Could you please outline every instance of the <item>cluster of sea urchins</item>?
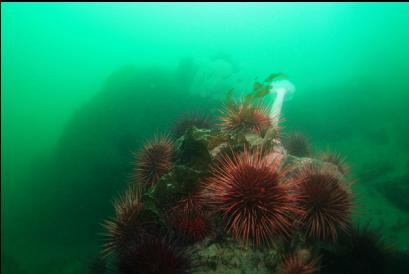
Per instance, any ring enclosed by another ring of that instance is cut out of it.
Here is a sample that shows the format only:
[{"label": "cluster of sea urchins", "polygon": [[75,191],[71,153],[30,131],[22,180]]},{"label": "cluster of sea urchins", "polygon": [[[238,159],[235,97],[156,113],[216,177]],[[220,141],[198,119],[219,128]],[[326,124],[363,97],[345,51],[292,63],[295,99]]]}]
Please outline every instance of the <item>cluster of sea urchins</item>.
[{"label": "cluster of sea urchins", "polygon": [[261,150],[252,151],[245,149],[245,151],[222,157],[218,161],[211,170],[211,175],[207,180],[204,195],[216,214],[220,216],[224,223],[227,232],[231,232],[234,238],[240,239],[246,242],[250,241],[257,245],[264,243],[269,244],[278,238],[288,239],[291,235],[296,226],[300,226],[306,237],[316,240],[336,240],[339,231],[345,231],[349,229],[352,206],[352,199],[348,183],[344,182],[334,171],[312,165],[306,165],[293,175],[287,175],[289,169],[282,167],[279,158],[264,157],[266,153]]},{"label": "cluster of sea urchins", "polygon": [[[205,172],[206,176],[198,179],[198,184],[191,193],[187,193],[170,208],[162,208],[159,214],[171,232],[167,234],[152,232],[152,222],[141,201],[141,192],[154,187],[161,178],[171,170],[174,150],[172,141],[166,136],[155,138],[144,146],[138,155],[135,171],[136,182],[114,204],[116,214],[115,218],[105,223],[108,239],[105,246],[105,254],[116,254],[118,271],[123,274],[144,273],[185,273],[190,270],[192,265],[186,245],[212,236],[213,220],[216,225],[221,223],[225,233],[236,239],[257,246],[270,246],[282,240],[299,239],[299,235],[308,240],[336,240],[339,232],[349,230],[352,200],[349,184],[345,182],[336,171],[309,164],[297,167],[296,172],[273,151],[263,146],[249,148],[247,145],[233,147],[228,151],[221,152]],[[272,127],[267,109],[260,104],[238,103],[225,108],[221,121],[221,130],[233,134],[240,134],[244,132],[260,133],[265,129]],[[281,266],[282,273],[312,273],[316,270],[317,260],[306,261],[295,257],[289,257]],[[170,240],[169,235],[173,235],[178,241]],[[181,248],[180,242],[184,243]]]},{"label": "cluster of sea urchins", "polygon": [[179,244],[177,239],[165,234],[160,233],[158,226],[150,212],[146,211],[141,201],[140,185],[132,184],[127,191],[114,202],[115,214],[115,218],[105,221],[104,225],[106,230],[105,234],[106,238],[103,254],[107,256],[113,256],[115,264],[115,270],[122,274],[159,274],[163,273],[176,274],[190,273],[194,265],[190,249],[185,246]]},{"label": "cluster of sea urchins", "polygon": [[172,168],[173,144],[169,137],[165,135],[154,139],[146,144],[139,153],[136,163],[136,173],[133,177],[137,179],[129,187],[127,191],[114,201],[115,217],[104,222],[106,240],[104,246],[103,255],[114,257],[116,271],[121,274],[158,273],[167,273],[172,274],[189,273],[194,264],[192,262],[190,251],[186,246],[180,245],[176,238],[160,232],[160,225],[152,212],[145,209],[144,205],[141,198],[144,190],[156,184],[159,179]]}]

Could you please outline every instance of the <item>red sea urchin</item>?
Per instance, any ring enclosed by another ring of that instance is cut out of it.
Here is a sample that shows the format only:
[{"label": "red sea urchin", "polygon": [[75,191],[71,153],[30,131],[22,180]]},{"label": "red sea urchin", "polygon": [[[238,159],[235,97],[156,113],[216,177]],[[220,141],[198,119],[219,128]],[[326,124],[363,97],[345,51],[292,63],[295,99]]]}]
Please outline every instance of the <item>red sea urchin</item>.
[{"label": "red sea urchin", "polygon": [[215,213],[220,215],[226,224],[226,230],[232,233],[233,237],[247,242],[252,241],[255,245],[266,244],[271,244],[275,237],[279,236],[286,238],[290,237],[294,214],[300,214],[300,210],[295,203],[296,195],[292,190],[295,184],[295,180],[283,181],[286,171],[280,168],[280,160],[274,159],[269,161],[263,157],[265,153],[261,150],[251,152],[246,149],[243,153],[235,153],[231,156],[223,155],[213,168],[204,190],[204,194],[213,208]]},{"label": "red sea urchin", "polygon": [[108,255],[120,250],[124,247],[128,241],[140,238],[145,234],[144,229],[145,223],[142,218],[143,206],[140,200],[140,192],[136,185],[131,185],[129,189],[114,202],[115,216],[112,220],[106,220],[103,224],[105,231],[104,235],[106,239],[104,246],[103,254]]},{"label": "red sea urchin", "polygon": [[[353,225],[348,235],[341,235],[335,248],[324,251],[323,258],[323,264],[325,267],[323,270],[323,274],[342,274],[346,273],[351,274],[360,274],[367,273],[373,274],[396,273],[409,273],[408,271],[404,272],[391,270],[395,265],[392,245],[386,242],[384,237],[381,231],[377,229],[370,229],[368,225],[358,227]],[[407,259],[405,264],[407,265]]]},{"label": "red sea urchin", "polygon": [[178,202],[176,206],[172,208],[169,212],[169,222],[176,232],[179,238],[184,241],[193,242],[199,241],[205,238],[212,230],[212,226],[208,215],[203,208],[203,204],[200,196],[196,193],[194,193]]},{"label": "red sea urchin", "polygon": [[178,212],[178,214],[172,216],[174,217],[172,224],[177,232],[178,238],[183,241],[190,242],[195,242],[203,240],[210,232],[212,228],[209,219],[205,214],[201,213],[191,214],[187,215],[183,215]]},{"label": "red sea urchin", "polygon": [[193,262],[190,250],[182,246],[178,246],[176,242],[167,238],[161,238],[157,236],[153,236],[151,237],[146,237],[137,245],[129,247],[127,251],[121,254],[118,258],[117,265],[119,273],[124,274],[180,274],[191,273],[191,271],[195,266],[194,262]]},{"label": "red sea urchin", "polygon": [[311,151],[312,151],[310,142],[308,140],[305,135],[299,132],[293,132],[293,133],[286,135],[283,139],[283,144],[289,154],[299,157],[308,157],[311,155]]},{"label": "red sea urchin", "polygon": [[271,125],[271,119],[269,115],[269,111],[267,107],[261,104],[255,105],[248,103],[231,103],[233,104],[226,105],[222,111],[222,115],[220,118],[221,122],[219,125],[224,129],[230,131],[239,131],[246,130],[255,132],[259,132],[264,129]]},{"label": "red sea urchin", "polygon": [[165,135],[160,137],[156,137],[151,141],[147,142],[139,153],[138,155],[137,168],[137,178],[138,182],[151,186],[153,185],[171,168],[172,164],[173,144],[171,140],[168,136]]},{"label": "red sea urchin", "polygon": [[346,176],[349,174],[350,168],[344,157],[337,153],[333,153],[329,151],[322,153],[317,157],[322,161],[327,162],[332,164],[336,166],[341,173]]},{"label": "red sea urchin", "polygon": [[285,261],[281,264],[280,269],[280,274],[310,274],[314,273],[317,269],[317,264],[319,260],[318,258],[308,260],[308,261],[305,260],[301,257],[297,255],[292,255],[285,259]]},{"label": "red sea urchin", "polygon": [[300,181],[299,188],[299,193],[302,198],[298,200],[305,213],[301,220],[302,225],[308,238],[324,240],[329,239],[336,240],[338,235],[338,230],[347,231],[349,227],[352,207],[352,197],[347,184],[340,179],[333,171],[320,167],[312,165],[307,165],[299,171],[298,177]]}]

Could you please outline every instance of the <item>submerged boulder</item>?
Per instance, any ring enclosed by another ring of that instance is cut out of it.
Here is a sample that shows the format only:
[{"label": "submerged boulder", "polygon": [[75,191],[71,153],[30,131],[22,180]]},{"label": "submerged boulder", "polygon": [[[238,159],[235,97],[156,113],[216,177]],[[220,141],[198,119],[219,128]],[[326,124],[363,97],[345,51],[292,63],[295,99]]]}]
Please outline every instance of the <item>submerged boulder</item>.
[{"label": "submerged boulder", "polygon": [[99,92],[74,113],[66,125],[53,153],[42,167],[37,169],[33,176],[34,188],[31,192],[41,198],[41,203],[36,202],[31,209],[43,213],[35,216],[36,220],[31,222],[31,230],[42,237],[55,237],[52,242],[62,241],[66,243],[83,242],[98,244],[99,240],[95,235],[101,228],[99,222],[112,211],[109,201],[113,199],[118,190],[124,189],[132,172],[134,159],[132,152],[138,150],[146,139],[159,132],[167,132],[180,114],[191,111],[208,113],[219,105],[217,101],[191,94],[189,88],[191,73],[187,73],[182,65],[177,73],[160,68],[138,68],[131,66],[126,66],[113,73]]}]

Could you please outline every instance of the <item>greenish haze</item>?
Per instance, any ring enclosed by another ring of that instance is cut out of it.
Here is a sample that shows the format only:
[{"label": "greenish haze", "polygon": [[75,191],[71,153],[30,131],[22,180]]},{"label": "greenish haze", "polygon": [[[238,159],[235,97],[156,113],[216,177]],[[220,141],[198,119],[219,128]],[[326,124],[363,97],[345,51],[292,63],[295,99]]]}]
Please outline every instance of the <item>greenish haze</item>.
[{"label": "greenish haze", "polygon": [[[356,184],[356,195],[359,200],[358,220],[383,227],[386,235],[404,251],[409,251],[409,206],[407,202],[409,169],[409,3],[260,3],[256,4],[244,3],[155,3],[1,3],[1,10],[1,161],[2,258],[7,258],[8,266],[3,266],[6,273],[77,273],[99,246],[98,236],[100,220],[110,214],[110,200],[125,184],[133,151],[156,132],[168,130],[172,120],[185,111],[215,109],[231,88],[236,92],[249,91],[255,78],[264,79],[272,72],[284,72],[297,88],[294,98],[284,104],[285,131],[300,130],[311,139],[315,153],[330,148],[346,156],[351,165]],[[119,139],[130,145],[117,150],[112,147]],[[126,81],[130,81],[141,94],[131,94]],[[196,67],[184,66],[177,66],[181,60],[191,60]],[[95,170],[91,172],[76,160],[81,159]],[[99,185],[99,178],[113,181],[111,185]],[[116,78],[110,74],[123,68]],[[105,163],[118,163],[113,167]]]}]

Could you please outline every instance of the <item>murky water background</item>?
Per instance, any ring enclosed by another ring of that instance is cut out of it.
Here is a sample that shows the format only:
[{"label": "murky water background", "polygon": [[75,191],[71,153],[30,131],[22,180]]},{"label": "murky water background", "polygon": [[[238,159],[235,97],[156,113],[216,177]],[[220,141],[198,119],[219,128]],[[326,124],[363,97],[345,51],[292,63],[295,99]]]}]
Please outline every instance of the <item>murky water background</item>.
[{"label": "murky water background", "polygon": [[256,77],[263,78],[272,72],[285,72],[298,88],[293,98],[284,104],[285,131],[300,130],[309,137],[316,152],[330,147],[347,157],[356,180],[355,190],[360,200],[358,221],[382,227],[387,237],[403,250],[409,249],[409,181],[409,116],[407,110],[409,99],[409,82],[407,74],[409,67],[409,7],[408,3],[344,4],[337,3],[309,4],[84,4],[25,4],[1,3],[2,40],[1,63],[2,114],[1,175],[2,271],[9,273],[77,273],[98,250],[101,220],[112,213],[110,202],[113,196],[124,187],[131,168],[132,153],[153,133],[169,130],[174,120],[184,112],[195,111],[211,115],[216,111],[229,89],[233,87],[238,91],[247,91]]}]

